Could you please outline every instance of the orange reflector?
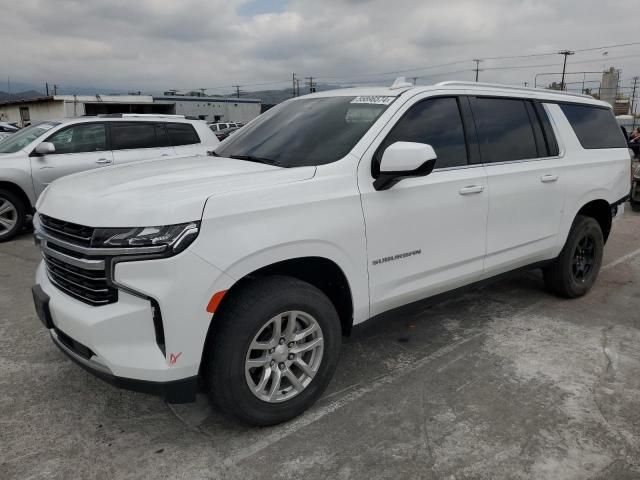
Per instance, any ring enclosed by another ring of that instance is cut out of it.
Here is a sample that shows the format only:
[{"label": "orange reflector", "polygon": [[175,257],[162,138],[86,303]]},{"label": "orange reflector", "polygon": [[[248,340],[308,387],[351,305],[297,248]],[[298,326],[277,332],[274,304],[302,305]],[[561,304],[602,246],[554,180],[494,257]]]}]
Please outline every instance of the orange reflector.
[{"label": "orange reflector", "polygon": [[223,298],[227,292],[227,290],[223,290],[225,291],[220,291],[214,294],[211,298],[207,306],[206,311],[210,313],[215,313],[215,312]]}]

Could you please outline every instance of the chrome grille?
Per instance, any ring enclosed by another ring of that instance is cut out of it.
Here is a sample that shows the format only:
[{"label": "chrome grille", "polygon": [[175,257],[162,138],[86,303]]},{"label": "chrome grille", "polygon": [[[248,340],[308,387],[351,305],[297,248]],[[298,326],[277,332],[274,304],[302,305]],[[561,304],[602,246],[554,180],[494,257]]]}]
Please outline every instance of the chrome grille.
[{"label": "chrome grille", "polygon": [[94,270],[84,269],[67,263],[50,255],[44,254],[45,261],[49,278],[58,288],[73,297],[91,305],[104,305],[117,301],[117,290],[108,285],[105,270]]},{"label": "chrome grille", "polygon": [[48,276],[53,285],[68,295],[87,304],[94,306],[99,306],[117,302],[118,296],[118,290],[110,285],[107,278],[105,256],[92,255],[90,246],[93,233],[93,228],[62,221],[43,215],[39,215],[39,222],[43,235],[42,245],[43,255]]},{"label": "chrome grille", "polygon": [[39,218],[44,231],[53,236],[69,242],[87,247],[91,246],[91,240],[94,232],[93,228],[55,219],[45,215],[40,215]]}]

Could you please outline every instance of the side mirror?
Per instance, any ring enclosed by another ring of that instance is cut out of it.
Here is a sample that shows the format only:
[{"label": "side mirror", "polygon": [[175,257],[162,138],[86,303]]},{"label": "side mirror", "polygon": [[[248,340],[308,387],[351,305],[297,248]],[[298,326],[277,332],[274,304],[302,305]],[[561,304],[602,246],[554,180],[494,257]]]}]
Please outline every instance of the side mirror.
[{"label": "side mirror", "polygon": [[380,173],[374,182],[373,185],[376,190],[384,190],[388,189],[404,178],[412,177],[425,176],[430,174],[434,168],[437,156],[431,145],[421,143],[409,142],[395,142],[384,151],[380,164]]},{"label": "side mirror", "polygon": [[34,150],[36,154],[41,155],[46,155],[55,153],[55,147],[53,143],[49,142],[42,142],[36,146],[35,150]]}]

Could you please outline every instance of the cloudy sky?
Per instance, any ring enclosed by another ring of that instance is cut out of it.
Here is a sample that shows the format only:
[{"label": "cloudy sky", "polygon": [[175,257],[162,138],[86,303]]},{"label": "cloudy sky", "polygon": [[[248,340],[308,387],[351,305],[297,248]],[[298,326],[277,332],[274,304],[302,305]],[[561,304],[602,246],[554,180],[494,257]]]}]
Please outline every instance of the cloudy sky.
[{"label": "cloudy sky", "polygon": [[[524,56],[567,48],[578,51],[569,59],[568,71],[599,71],[611,65],[622,69],[622,87],[628,86],[633,75],[640,74],[640,45],[580,51],[602,46],[640,42],[637,32],[640,14],[635,1],[609,3],[601,0],[182,0],[0,0],[0,91],[8,76],[13,81],[43,86],[46,81],[68,87],[83,86],[102,91],[119,88],[147,91],[208,88],[208,93],[223,93],[238,83],[246,90],[287,87],[293,71],[301,77],[312,75],[322,82],[347,83],[390,83],[400,70],[424,84],[449,79],[473,79],[473,58],[482,58],[480,80],[532,84],[536,73],[561,71],[562,56]],[[573,75],[567,81],[582,81],[582,75]],[[598,74],[587,74],[587,80],[600,78]],[[552,76],[538,76],[539,81],[552,80]],[[489,57],[523,56],[519,57],[488,60]]]}]

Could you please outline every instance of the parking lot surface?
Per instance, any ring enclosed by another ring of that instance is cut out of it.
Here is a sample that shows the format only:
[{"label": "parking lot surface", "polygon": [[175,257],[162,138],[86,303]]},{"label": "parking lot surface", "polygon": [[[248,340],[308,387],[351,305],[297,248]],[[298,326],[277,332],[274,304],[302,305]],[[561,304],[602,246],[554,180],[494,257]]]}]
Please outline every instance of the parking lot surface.
[{"label": "parking lot surface", "polygon": [[243,427],[221,416],[201,394],[195,404],[169,405],[155,397],[115,389],[85,372],[60,353],[35,315],[30,290],[39,255],[29,233],[0,246],[0,479],[64,479],[169,478],[173,479],[262,478],[348,479],[467,478],[640,479],[640,215],[628,211],[616,224],[608,244],[600,277],[591,293],[579,300],[562,300],[545,293],[540,272],[529,272],[430,307],[416,308],[392,315],[357,338],[346,339],[336,376],[322,399],[304,415],[286,424],[267,428]]}]

